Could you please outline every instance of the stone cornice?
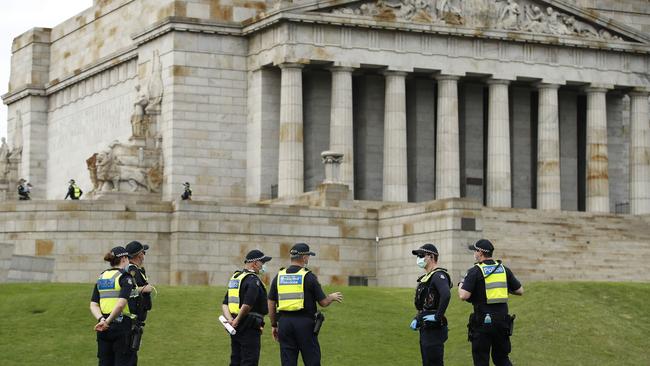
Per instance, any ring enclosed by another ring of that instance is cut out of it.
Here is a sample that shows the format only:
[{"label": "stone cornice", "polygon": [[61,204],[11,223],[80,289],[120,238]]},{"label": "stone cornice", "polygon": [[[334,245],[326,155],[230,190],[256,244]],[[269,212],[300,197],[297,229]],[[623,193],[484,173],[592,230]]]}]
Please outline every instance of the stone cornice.
[{"label": "stone cornice", "polygon": [[168,17],[156,23],[133,35],[132,38],[137,45],[141,45],[172,31],[187,32],[192,32],[210,34],[232,35],[239,36],[243,35],[241,23],[225,22],[219,22],[203,20],[195,18],[177,17]]},{"label": "stone cornice", "polygon": [[13,103],[24,98],[32,96],[46,96],[46,91],[42,86],[36,85],[26,85],[15,91],[2,95],[1,97],[5,106]]},{"label": "stone cornice", "polygon": [[621,41],[608,41],[568,36],[559,36],[516,31],[494,30],[485,30],[470,28],[400,21],[385,21],[353,15],[339,14],[317,13],[276,12],[259,21],[244,27],[243,34],[248,35],[281,22],[292,22],[322,24],[349,27],[388,30],[397,30],[407,32],[435,34],[472,38],[500,40],[527,43],[534,43],[566,47],[586,48],[622,52],[650,54],[650,45],[633,43]]}]

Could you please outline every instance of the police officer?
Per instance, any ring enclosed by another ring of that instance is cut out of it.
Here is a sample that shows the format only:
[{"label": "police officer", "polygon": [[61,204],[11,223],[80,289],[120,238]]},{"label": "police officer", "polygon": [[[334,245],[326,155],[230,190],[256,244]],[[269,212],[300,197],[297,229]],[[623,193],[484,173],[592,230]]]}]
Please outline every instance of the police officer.
[{"label": "police officer", "polygon": [[184,187],[184,191],[181,196],[181,199],[184,200],[192,200],[192,191],[190,187],[190,183],[189,182],[185,182],[183,185]]},{"label": "police officer", "polygon": [[143,264],[146,252],[149,248],[149,245],[144,245],[137,241],[133,241],[127,244],[126,249],[128,253],[129,260],[129,264],[126,271],[133,277],[136,285],[134,294],[135,306],[133,311],[136,316],[135,323],[132,332],[132,340],[131,344],[133,349],[136,353],[136,364],[137,362],[137,355],[147,316],[147,312],[152,308],[151,292],[155,289],[149,282]]},{"label": "police officer", "polygon": [[30,196],[31,188],[31,184],[27,183],[25,179],[21,178],[18,183],[17,190],[19,198],[19,200],[31,200]]},{"label": "police officer", "polygon": [[466,275],[459,285],[459,295],[461,299],[473,303],[474,313],[470,315],[470,320],[468,326],[468,339],[472,344],[472,355],[475,366],[488,366],[491,352],[494,366],[512,366],[508,356],[511,351],[510,337],[512,333],[514,317],[509,315],[508,308],[508,294],[523,295],[524,289],[511,270],[503,265],[501,261],[492,259],[494,247],[489,240],[481,239],[468,248],[474,252],[475,265],[467,271]]},{"label": "police officer", "polygon": [[94,287],[90,305],[90,311],[97,321],[95,328],[97,335],[99,366],[132,366],[136,363],[135,353],[131,350],[129,343],[134,315],[131,311],[133,304],[129,299],[135,286],[133,279],[124,269],[128,266],[128,251],[124,248],[120,246],[114,248],[104,256],[104,260],[110,263],[111,267],[101,273]]},{"label": "police officer", "polygon": [[68,198],[69,197],[73,200],[79,200],[83,192],[76,184],[74,179],[70,179],[69,184],[68,190],[64,200]]},{"label": "police officer", "polygon": [[415,306],[418,312],[411,324],[411,329],[420,331],[420,347],[423,366],[444,366],[444,343],[448,337],[447,319],[445,313],[451,297],[450,290],[452,286],[451,279],[446,269],[438,267],[439,252],[433,244],[428,243],[411,252],[418,257],[416,262],[419,267],[425,269],[426,273],[418,278],[418,283],[415,296]]},{"label": "police officer", "polygon": [[266,272],[266,263],[272,259],[259,250],[252,250],[246,255],[244,269],[235,271],[229,281],[228,288],[222,304],[223,315],[236,330],[236,334],[231,336],[231,359],[230,366],[254,366],[258,365],[261,347],[261,334],[264,324],[264,316],[268,313],[267,294],[265,286],[258,276]]},{"label": "police officer", "polygon": [[322,307],[326,307],[335,301],[342,302],[343,297],[340,291],[325,295],[317,278],[307,267],[310,257],[315,255],[306,243],[297,243],[290,249],[291,265],[287,268],[281,268],[278,274],[271,283],[268,305],[273,337],[280,345],[281,366],[297,366],[298,354],[302,353],[302,359],[305,366],[320,366],[321,354],[315,326],[322,321],[322,314],[317,313],[317,301]]}]

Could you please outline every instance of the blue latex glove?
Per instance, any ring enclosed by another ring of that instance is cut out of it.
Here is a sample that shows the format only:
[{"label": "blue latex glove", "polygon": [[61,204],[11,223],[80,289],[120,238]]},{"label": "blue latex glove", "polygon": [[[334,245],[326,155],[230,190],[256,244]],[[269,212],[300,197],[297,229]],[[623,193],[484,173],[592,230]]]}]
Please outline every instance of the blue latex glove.
[{"label": "blue latex glove", "polygon": [[417,324],[417,320],[415,319],[414,318],[410,324],[410,329],[414,330],[414,331],[418,329]]},{"label": "blue latex glove", "polygon": [[424,322],[425,321],[434,322],[436,321],[436,317],[435,314],[429,314],[431,315],[427,315],[423,317]]}]

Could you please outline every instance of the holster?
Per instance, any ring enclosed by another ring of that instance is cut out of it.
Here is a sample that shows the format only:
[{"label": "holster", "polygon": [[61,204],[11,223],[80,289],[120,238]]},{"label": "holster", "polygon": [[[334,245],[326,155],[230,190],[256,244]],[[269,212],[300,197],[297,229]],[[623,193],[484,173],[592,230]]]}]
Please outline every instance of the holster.
[{"label": "holster", "polygon": [[508,336],[512,336],[513,335],[514,327],[514,323],[516,316],[515,314],[508,316],[508,325],[507,332]]},{"label": "holster", "polygon": [[261,314],[253,312],[249,312],[246,316],[246,317],[243,323],[238,329],[241,327],[241,330],[248,329],[258,329],[263,328],[265,324],[264,321],[264,316]]},{"label": "holster", "polygon": [[134,322],[134,325],[132,326],[131,335],[130,339],[129,346],[131,350],[136,352],[139,350],[143,333],[144,331],[144,323]]},{"label": "holster", "polygon": [[430,321],[425,321],[423,318],[428,315],[435,314],[435,311],[422,311],[416,316],[417,324],[419,328],[428,329],[438,329],[448,325],[447,318],[444,316],[440,319],[434,322]]},{"label": "holster", "polygon": [[475,314],[471,313],[469,316],[467,327],[468,331],[468,342],[471,342],[474,334],[476,330],[476,325]]},{"label": "holster", "polygon": [[314,329],[313,331],[315,335],[318,335],[322,325],[325,319],[324,315],[320,312],[317,312],[315,315],[315,322]]}]

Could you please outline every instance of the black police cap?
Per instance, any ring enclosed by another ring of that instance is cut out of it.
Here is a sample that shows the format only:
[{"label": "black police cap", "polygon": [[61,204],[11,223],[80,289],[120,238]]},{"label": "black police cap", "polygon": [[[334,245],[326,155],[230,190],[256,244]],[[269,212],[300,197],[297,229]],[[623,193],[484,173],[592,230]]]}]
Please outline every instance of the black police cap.
[{"label": "black police cap", "polygon": [[431,254],[435,255],[439,255],[439,253],[437,249],[434,245],[430,243],[426,243],[419,248],[415,250],[412,250],[412,254],[415,255],[423,255],[421,254],[427,255],[427,254],[431,255]]},{"label": "black police cap", "polygon": [[490,241],[486,239],[479,239],[475,244],[467,246],[469,247],[467,248],[473,251],[479,251],[485,253],[491,253],[494,251],[494,247]]},{"label": "black police cap", "polygon": [[264,264],[272,259],[272,257],[267,256],[262,252],[260,250],[254,249],[249,252],[246,256],[244,263],[249,263],[257,261],[262,261]]},{"label": "black police cap", "polygon": [[128,243],[126,247],[129,256],[132,257],[139,253],[139,252],[148,250],[150,246],[141,244],[139,241],[133,241],[129,243]]},{"label": "black police cap", "polygon": [[311,252],[309,246],[305,243],[297,243],[291,248],[290,253],[290,255],[294,256],[303,255],[315,256],[316,254],[313,252]]},{"label": "black police cap", "polygon": [[123,247],[122,246],[118,246],[111,249],[111,253],[116,257],[121,257],[126,256],[128,255],[128,251]]}]

